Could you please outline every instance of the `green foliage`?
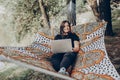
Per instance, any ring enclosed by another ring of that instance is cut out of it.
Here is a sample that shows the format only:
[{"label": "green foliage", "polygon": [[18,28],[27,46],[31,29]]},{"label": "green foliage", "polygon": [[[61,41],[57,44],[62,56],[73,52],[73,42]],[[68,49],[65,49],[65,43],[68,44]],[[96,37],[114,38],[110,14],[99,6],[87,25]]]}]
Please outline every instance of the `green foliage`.
[{"label": "green foliage", "polygon": [[[39,31],[37,30],[43,26],[43,20],[42,18],[40,9],[38,0],[34,1],[36,0],[20,0],[18,1],[17,1],[16,10],[15,8],[16,12],[15,10],[16,14],[14,15],[15,21],[15,22],[17,29],[16,34],[17,32],[16,37],[18,42],[20,42],[20,40],[22,40],[27,33],[35,32]],[[62,0],[59,1],[55,0],[44,0],[44,4],[45,10],[49,16],[49,17],[54,16],[60,12],[60,11],[63,7]]]},{"label": "green foliage", "polygon": [[[38,0],[14,0],[10,1],[6,0],[1,0],[1,4],[5,4],[3,5],[8,9],[8,13],[11,13],[12,16],[8,17],[13,19],[12,20],[8,20],[8,22],[6,23],[2,25],[6,26],[8,23],[9,22],[11,24],[7,25],[10,27],[11,25],[13,29],[14,30],[17,42],[20,42],[26,35],[30,33],[30,34],[34,34],[33,33],[38,31],[43,25],[43,19],[40,8]],[[56,15],[59,14],[60,11],[67,6],[66,4],[66,0],[43,0],[44,2],[45,11],[46,11],[49,17],[49,18],[54,17],[58,16]],[[59,15],[58,18],[60,18]]]},{"label": "green foliage", "polygon": [[46,12],[47,10],[48,15],[53,16],[57,15],[62,9],[65,5],[67,3],[62,1],[64,0],[58,0],[60,1],[56,0],[46,0],[44,1]]},{"label": "green foliage", "polygon": [[116,18],[120,17],[120,10],[118,9],[112,11],[112,16],[113,20],[116,20]]},{"label": "green foliage", "polygon": [[[18,6],[17,4],[16,7],[14,17],[15,21],[14,19],[16,25],[15,25],[17,30],[16,31],[16,36],[18,43],[21,39],[25,38],[24,37],[27,33],[36,32],[38,31],[38,27],[40,26],[40,15],[41,17],[38,3],[33,0],[20,0],[18,1],[17,2]],[[35,10],[38,9],[37,11]]]}]

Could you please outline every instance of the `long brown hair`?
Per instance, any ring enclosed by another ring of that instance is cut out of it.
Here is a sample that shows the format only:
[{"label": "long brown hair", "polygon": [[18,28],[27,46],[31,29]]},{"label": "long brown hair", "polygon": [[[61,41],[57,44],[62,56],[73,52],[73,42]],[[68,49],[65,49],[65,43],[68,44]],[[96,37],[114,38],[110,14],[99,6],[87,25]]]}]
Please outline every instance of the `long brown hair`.
[{"label": "long brown hair", "polygon": [[71,33],[71,29],[70,22],[66,20],[62,21],[62,22],[60,26],[60,33],[62,36],[64,32],[63,28],[64,30],[65,24],[66,23],[68,23],[70,29],[70,33]]}]

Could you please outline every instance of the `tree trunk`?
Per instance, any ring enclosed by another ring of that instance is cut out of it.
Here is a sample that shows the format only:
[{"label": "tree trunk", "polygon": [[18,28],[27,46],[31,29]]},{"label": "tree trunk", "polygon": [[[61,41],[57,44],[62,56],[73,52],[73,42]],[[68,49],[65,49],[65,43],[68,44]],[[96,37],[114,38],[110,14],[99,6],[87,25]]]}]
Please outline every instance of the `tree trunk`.
[{"label": "tree trunk", "polygon": [[111,13],[110,0],[103,0],[103,3],[102,1],[103,4],[100,4],[104,6],[100,7],[101,8],[104,10],[99,13],[102,13],[103,12],[102,16],[101,14],[102,19],[103,19],[108,22],[105,33],[106,36],[113,36],[114,34],[112,28],[112,23],[111,19],[112,21]]},{"label": "tree trunk", "polygon": [[108,22],[105,33],[106,36],[113,36],[112,24],[111,17],[111,11],[110,4],[110,0],[87,0],[87,1],[91,7],[95,16],[97,21],[99,21],[104,20]]},{"label": "tree trunk", "polygon": [[67,13],[67,18],[69,22],[70,22],[72,26],[76,25],[76,0],[67,0],[67,6],[68,4]]},{"label": "tree trunk", "polygon": [[50,24],[47,13],[46,13],[44,5],[43,0],[39,0],[39,4],[43,18],[44,18],[43,21],[44,21],[44,25],[45,27],[49,27],[50,29]]},{"label": "tree trunk", "polygon": [[101,21],[100,17],[99,8],[97,2],[97,0],[87,0],[87,1],[90,6],[92,10],[94,15],[95,15],[96,21],[99,21],[97,22]]}]

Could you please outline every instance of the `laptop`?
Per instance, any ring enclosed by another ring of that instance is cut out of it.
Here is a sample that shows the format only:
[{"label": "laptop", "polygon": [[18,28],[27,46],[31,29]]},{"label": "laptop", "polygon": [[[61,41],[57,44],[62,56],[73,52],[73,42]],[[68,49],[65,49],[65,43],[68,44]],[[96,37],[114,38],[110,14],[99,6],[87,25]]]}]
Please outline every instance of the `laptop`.
[{"label": "laptop", "polygon": [[60,40],[52,40],[51,43],[51,51],[54,53],[61,53],[68,52],[72,52],[72,46],[71,39],[64,39]]}]

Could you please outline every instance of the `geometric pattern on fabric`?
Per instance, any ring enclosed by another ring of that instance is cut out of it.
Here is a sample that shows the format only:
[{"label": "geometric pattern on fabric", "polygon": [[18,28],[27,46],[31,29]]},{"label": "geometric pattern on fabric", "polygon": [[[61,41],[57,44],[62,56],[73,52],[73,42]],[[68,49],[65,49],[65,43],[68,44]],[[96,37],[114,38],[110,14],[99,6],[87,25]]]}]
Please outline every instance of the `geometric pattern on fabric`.
[{"label": "geometric pattern on fabric", "polygon": [[[115,68],[109,59],[106,51],[105,46],[106,45],[102,44],[104,40],[104,38],[102,37],[98,38],[95,42],[93,42],[89,45],[82,49],[84,52],[85,50],[85,54],[79,54],[78,57],[76,64],[72,73],[72,77],[74,77],[80,80],[85,79],[85,80],[89,79],[94,80],[94,79],[99,80],[103,79],[108,80],[119,80],[120,78],[120,77]],[[94,76],[96,77],[91,77],[90,75]],[[90,45],[94,45],[94,47],[92,46]],[[82,75],[81,77],[78,75]],[[90,46],[93,48],[88,47]]]},{"label": "geometric pattern on fabric", "polygon": [[[79,26],[74,27],[76,28],[74,32],[79,36],[81,40],[80,41],[81,45],[80,49],[82,50],[78,53],[78,55],[75,66],[74,67],[71,74],[71,79],[70,77],[69,79],[87,80],[120,80],[120,77],[115,68],[109,59],[107,54],[104,42],[104,32],[106,27],[106,23],[101,23],[96,22],[92,23],[86,24]],[[48,59],[53,53],[49,52],[51,51],[50,41],[53,40],[53,36],[47,36],[46,34],[38,32],[36,35],[34,40],[32,44],[28,46],[24,47],[0,47],[0,57],[4,57],[4,59],[14,60],[17,61],[31,65],[38,68],[38,70],[42,72],[41,68],[42,69],[44,69],[48,71],[49,72],[55,72],[55,74],[53,73],[47,73],[64,79],[67,79],[69,78],[68,77],[64,77],[63,75],[59,76],[61,74],[57,74],[53,68],[51,64],[48,60]],[[47,72],[42,71],[45,73]]]},{"label": "geometric pattern on fabric", "polygon": [[[95,37],[97,38],[96,39],[94,38],[94,40],[90,42],[88,40],[89,44],[85,45],[86,44],[82,45],[81,49],[83,50],[84,54],[79,54],[77,60],[77,61],[71,76],[81,80],[83,79],[87,80],[88,79],[94,80],[93,79],[99,80],[103,79],[107,80],[105,79],[110,80],[119,80],[120,78],[120,77],[118,73],[113,65],[109,59],[107,54],[104,42],[104,33],[106,25],[105,23],[105,25],[86,36],[87,39],[91,39],[91,38]],[[95,77],[91,77],[91,75],[93,76]],[[98,36],[100,37],[96,37],[96,36]],[[82,76],[79,76],[80,75]]]}]

